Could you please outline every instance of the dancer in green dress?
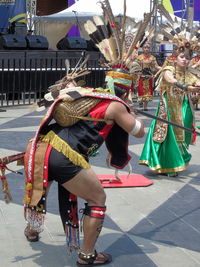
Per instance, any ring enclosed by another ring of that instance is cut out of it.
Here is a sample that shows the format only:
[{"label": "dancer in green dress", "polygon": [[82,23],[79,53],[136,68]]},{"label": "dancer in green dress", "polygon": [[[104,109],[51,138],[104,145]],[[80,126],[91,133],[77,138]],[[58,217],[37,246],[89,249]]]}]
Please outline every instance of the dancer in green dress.
[{"label": "dancer in green dress", "polygon": [[[179,124],[192,129],[194,126],[194,116],[193,107],[190,98],[190,92],[199,92],[200,81],[186,69],[189,63],[189,56],[192,50],[180,48],[175,62],[175,66],[166,66],[161,73],[159,79],[160,101],[156,113],[157,116]],[[194,142],[193,134],[185,131],[183,129],[169,125],[160,121],[153,120],[149,129],[147,136],[139,162],[139,164],[145,164],[152,170],[158,173],[168,174],[170,176],[177,176],[177,172],[184,170],[189,163],[191,155],[188,151],[189,145]]]}]

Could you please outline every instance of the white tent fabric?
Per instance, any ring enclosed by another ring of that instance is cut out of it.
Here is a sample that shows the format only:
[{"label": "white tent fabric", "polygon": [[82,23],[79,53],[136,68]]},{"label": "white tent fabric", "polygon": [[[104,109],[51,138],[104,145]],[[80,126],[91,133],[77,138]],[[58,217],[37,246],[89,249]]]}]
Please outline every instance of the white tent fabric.
[{"label": "white tent fabric", "polygon": [[[76,15],[80,22],[86,21],[86,20],[91,18],[94,15],[101,15],[103,14],[101,6],[99,2],[99,0],[78,0],[75,4],[68,8],[60,12],[51,15],[45,16],[39,16],[35,18],[36,21],[57,22],[69,22],[76,23]],[[150,11],[150,0],[139,0],[136,4],[136,1],[132,0],[126,0],[126,7],[127,5],[126,15],[134,18],[139,19],[143,18],[143,14]],[[112,8],[113,13],[115,16],[122,15],[123,13],[123,6],[124,0],[109,0],[110,4]]]},{"label": "white tent fabric", "polygon": [[[78,0],[75,4],[68,8],[60,12],[51,15],[45,16],[38,16],[34,18],[35,24],[35,28],[36,34],[40,34],[46,36],[49,41],[50,46],[52,49],[56,49],[56,45],[59,40],[66,35],[68,31],[73,24],[77,24],[77,20],[78,22],[82,38],[86,38],[83,28],[83,23],[90,19],[95,15],[101,15],[103,14],[101,6],[98,0]],[[131,0],[127,0],[127,6],[126,15],[132,18],[138,19],[142,19],[144,14],[150,12],[150,0],[141,0],[137,1]],[[123,6],[124,0],[109,0],[114,16],[122,15],[124,10]]]}]

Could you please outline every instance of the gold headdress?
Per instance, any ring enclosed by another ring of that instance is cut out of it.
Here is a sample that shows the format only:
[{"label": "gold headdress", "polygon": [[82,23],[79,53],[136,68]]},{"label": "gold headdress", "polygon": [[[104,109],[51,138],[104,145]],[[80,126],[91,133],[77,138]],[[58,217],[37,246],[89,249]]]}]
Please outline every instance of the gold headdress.
[{"label": "gold headdress", "polygon": [[162,15],[166,18],[167,22],[166,24],[161,24],[160,27],[160,32],[157,36],[156,40],[160,43],[171,43],[178,47],[178,49],[179,53],[183,53],[187,56],[185,57],[191,58],[193,52],[200,52],[200,30],[194,27],[192,29],[185,23],[181,25],[178,21],[176,17],[173,19],[169,13],[164,7],[162,4],[160,4],[157,6],[160,13]]}]

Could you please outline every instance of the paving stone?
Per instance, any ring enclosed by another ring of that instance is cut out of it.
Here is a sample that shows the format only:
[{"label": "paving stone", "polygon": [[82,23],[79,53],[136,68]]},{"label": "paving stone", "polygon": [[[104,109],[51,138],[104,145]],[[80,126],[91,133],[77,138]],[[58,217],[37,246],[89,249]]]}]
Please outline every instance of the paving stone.
[{"label": "paving stone", "polygon": [[[107,266],[116,267],[170,267],[200,267],[200,261],[200,210],[199,206],[200,192],[200,174],[199,155],[200,151],[199,144],[200,138],[198,135],[196,146],[191,146],[190,151],[193,157],[187,169],[174,179],[164,176],[156,175],[146,167],[137,163],[139,159],[145,139],[130,138],[129,152],[132,157],[131,162],[134,173],[141,174],[152,180],[154,184],[145,188],[122,188],[106,189],[107,199],[107,214],[102,232],[96,245],[97,251],[105,251],[112,254],[113,262]],[[41,236],[40,241],[35,243],[28,243],[23,233],[25,225],[23,214],[23,206],[22,202],[24,187],[24,177],[13,173],[7,172],[8,181],[13,198],[13,202],[7,206],[3,201],[3,196],[0,191],[0,267],[34,267],[38,266],[47,267],[76,267],[76,254],[72,253],[71,257],[66,253],[65,238],[58,210],[57,195],[57,185],[53,183],[48,197],[45,229]],[[28,140],[34,136],[37,127],[45,112],[38,113],[25,106],[20,107],[6,108],[6,112],[0,113],[0,157],[25,151]],[[97,174],[113,174],[115,170],[106,168],[105,160],[107,152],[104,144],[100,149],[98,155],[90,160],[90,162]],[[158,98],[149,104],[152,108],[149,113],[154,114]],[[8,166],[15,170],[23,171],[22,167],[13,163]],[[147,132],[151,120],[143,117],[145,122],[145,131]],[[200,125],[200,111],[195,111],[197,124]],[[123,174],[127,173],[127,168],[119,172]],[[83,207],[84,201],[80,200],[79,206]]]}]

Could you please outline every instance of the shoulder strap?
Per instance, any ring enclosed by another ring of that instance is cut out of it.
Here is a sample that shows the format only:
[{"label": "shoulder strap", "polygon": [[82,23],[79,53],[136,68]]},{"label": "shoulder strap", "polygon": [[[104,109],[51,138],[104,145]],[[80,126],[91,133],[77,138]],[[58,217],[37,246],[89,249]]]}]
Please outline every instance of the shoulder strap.
[{"label": "shoulder strap", "polygon": [[94,121],[98,121],[107,122],[108,124],[109,120],[107,120],[99,118],[94,118],[81,116],[67,115],[70,117],[77,118],[83,120]]}]

